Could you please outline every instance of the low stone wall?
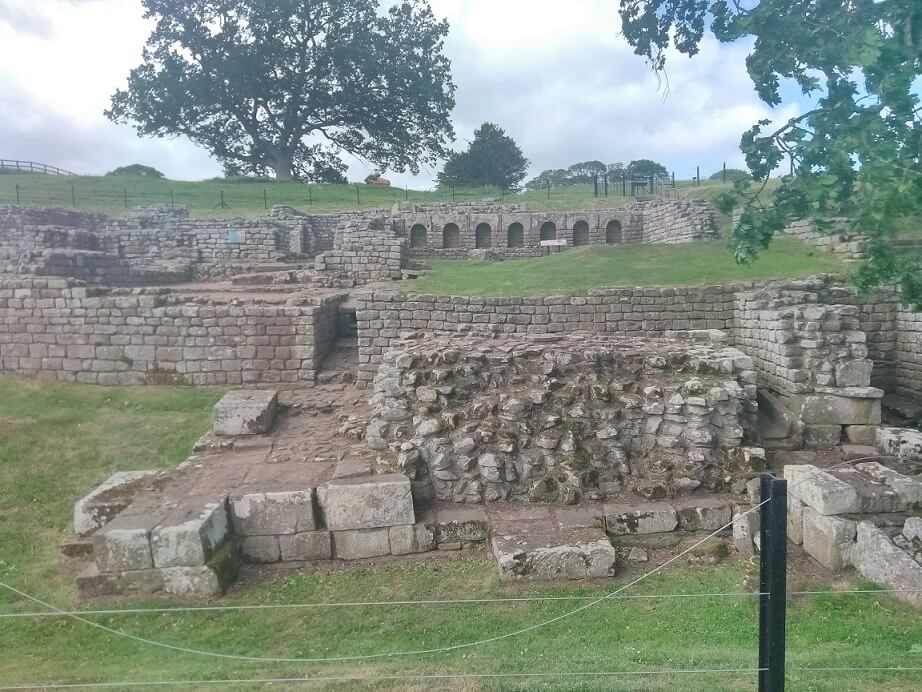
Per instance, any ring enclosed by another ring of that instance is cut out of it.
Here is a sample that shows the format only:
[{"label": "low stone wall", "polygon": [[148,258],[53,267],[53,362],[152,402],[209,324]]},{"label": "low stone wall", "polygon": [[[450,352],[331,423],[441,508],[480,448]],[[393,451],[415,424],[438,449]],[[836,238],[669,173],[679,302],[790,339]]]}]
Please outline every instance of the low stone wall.
[{"label": "low stone wall", "polygon": [[489,298],[408,294],[365,294],[356,296],[360,364],[359,381],[367,384],[372,381],[386,351],[399,342],[402,333],[417,331],[449,332],[482,331],[505,334],[548,334],[583,331],[634,336],[657,336],[669,331],[700,329],[730,330],[733,325],[733,293],[752,284],[683,288],[605,289],[590,291],[587,296],[562,296],[507,298]]},{"label": "low stone wall", "polygon": [[319,272],[328,273],[335,277],[348,277],[361,284],[373,281],[402,278],[402,269],[406,266],[409,255],[406,241],[393,238],[385,229],[384,219],[378,218],[368,223],[366,229],[350,222],[334,233],[334,248],[317,256],[315,260],[315,269]]},{"label": "low stone wall", "polygon": [[0,277],[0,371],[94,384],[129,385],[168,383],[203,385],[223,385],[277,383],[313,383],[319,363],[335,339],[336,312],[341,296],[311,303],[293,298],[286,304],[273,304],[205,301],[155,289],[93,289],[71,280],[24,277]]},{"label": "low stone wall", "polygon": [[922,313],[902,309],[896,313],[897,337],[897,346],[895,354],[895,375],[893,381],[895,391],[898,395],[922,400]]},{"label": "low stone wall", "polygon": [[710,490],[724,489],[739,471],[744,485],[749,476],[738,453],[747,431],[754,428],[756,409],[756,378],[751,359],[732,347],[678,338],[654,340],[581,334],[556,336],[434,338],[429,335],[387,353],[375,379],[367,440],[376,449],[400,443],[400,467],[413,478],[418,502],[426,499],[419,486],[429,484],[437,499],[474,503],[513,499],[571,504],[583,499],[600,499],[629,489],[651,499],[704,487]]}]

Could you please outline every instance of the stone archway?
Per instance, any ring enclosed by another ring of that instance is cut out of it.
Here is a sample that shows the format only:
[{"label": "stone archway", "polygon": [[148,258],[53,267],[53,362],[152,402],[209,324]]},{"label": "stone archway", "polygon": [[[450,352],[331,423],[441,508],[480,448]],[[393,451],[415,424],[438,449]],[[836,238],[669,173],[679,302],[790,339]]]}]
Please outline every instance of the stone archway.
[{"label": "stone archway", "polygon": [[475,230],[475,248],[480,249],[485,249],[492,248],[493,244],[492,239],[492,229],[490,225],[486,223],[480,223]]},{"label": "stone archway", "polygon": [[621,222],[617,220],[612,220],[607,224],[606,231],[606,244],[610,245],[621,244],[623,241],[623,231]]},{"label": "stone archway", "polygon": [[573,246],[582,246],[589,245],[589,226],[588,222],[584,220],[580,220],[575,223],[573,227]]},{"label": "stone archway", "polygon": [[448,249],[455,249],[461,247],[461,238],[460,229],[458,225],[454,223],[449,223],[444,226],[443,233],[443,248]]},{"label": "stone archway", "polygon": [[540,241],[557,240],[557,228],[555,222],[547,221],[540,227]]},{"label": "stone archway", "polygon": [[508,227],[507,236],[507,248],[523,248],[525,245],[524,226],[518,222],[514,222]]},{"label": "stone archway", "polygon": [[410,233],[410,248],[424,248],[428,246],[427,228],[422,224],[416,224],[412,226]]}]

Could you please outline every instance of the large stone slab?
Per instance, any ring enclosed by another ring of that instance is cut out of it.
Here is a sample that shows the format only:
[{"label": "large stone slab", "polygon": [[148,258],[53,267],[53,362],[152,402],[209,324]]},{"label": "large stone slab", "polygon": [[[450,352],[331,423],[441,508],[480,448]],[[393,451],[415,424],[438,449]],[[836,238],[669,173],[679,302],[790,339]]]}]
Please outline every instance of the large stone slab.
[{"label": "large stone slab", "polygon": [[601,529],[577,529],[543,536],[526,534],[518,535],[496,535],[492,539],[493,550],[503,578],[524,578],[540,580],[600,578],[614,575],[617,567],[617,552]]},{"label": "large stone slab", "polygon": [[909,428],[879,427],[877,433],[877,445],[884,454],[895,456],[902,461],[913,462],[922,462],[922,431]]},{"label": "large stone slab", "polygon": [[389,528],[376,528],[374,529],[366,529],[339,531],[333,532],[333,540],[335,555],[338,559],[349,560],[363,559],[386,556],[390,554]]},{"label": "large stone slab", "polygon": [[437,544],[469,543],[486,541],[492,533],[485,509],[481,506],[454,506],[438,507],[435,512],[433,527]]},{"label": "large stone slab", "polygon": [[862,506],[858,491],[850,484],[811,464],[796,466],[785,466],[783,475],[788,482],[788,494],[822,514],[830,515],[860,512]]},{"label": "large stone slab", "polygon": [[328,560],[332,558],[332,534],[328,531],[313,531],[281,536],[278,538],[281,560],[286,562],[293,561],[307,561]]},{"label": "large stone slab", "polygon": [[889,468],[878,462],[864,462],[854,465],[855,469],[893,492],[897,499],[896,506],[892,509],[878,510],[873,511],[900,511],[922,509],[922,480],[898,472]]},{"label": "large stone slab", "polygon": [[420,523],[414,525],[390,527],[389,532],[390,552],[394,555],[406,555],[427,552],[436,548],[434,533],[424,524]]},{"label": "large stone slab", "polygon": [[244,536],[260,536],[293,534],[316,530],[318,526],[316,516],[315,491],[309,488],[302,490],[294,490],[286,492],[249,492],[231,497],[229,503],[232,522],[236,534]]},{"label": "large stone slab", "polygon": [[130,505],[137,493],[162,473],[157,471],[131,471],[115,473],[74,505],[74,531],[78,536],[87,537],[110,522]]},{"label": "large stone slab", "polygon": [[704,531],[712,532],[724,529],[730,529],[733,516],[733,507],[731,501],[718,498],[696,497],[675,503],[675,508],[677,513],[679,530],[691,532]]},{"label": "large stone slab", "polygon": [[415,523],[415,518],[410,479],[400,474],[389,474],[332,480],[318,490],[319,501],[328,529],[335,531],[345,531],[410,525]]},{"label": "large stone slab", "polygon": [[802,511],[802,540],[805,551],[826,568],[834,572],[839,572],[848,564],[850,553],[854,545],[857,527],[857,522],[839,517],[822,515],[811,507],[805,506]]},{"label": "large stone slab", "polygon": [[160,568],[204,566],[217,549],[224,543],[229,533],[229,524],[225,500],[218,502],[199,502],[191,498],[173,512],[151,533],[151,546],[154,566]]},{"label": "large stone slab", "polygon": [[639,507],[627,507],[623,505],[608,504],[603,506],[605,529],[610,536],[635,535],[640,535],[673,532],[677,527],[679,522],[677,513],[674,507],[664,504],[652,504]]},{"label": "large stone slab", "polygon": [[171,507],[156,508],[149,506],[134,506],[124,512],[93,536],[93,549],[94,557],[100,571],[104,573],[147,570],[154,568],[150,539],[151,533],[172,511]]},{"label": "large stone slab", "polygon": [[[842,389],[842,394],[820,393],[793,396],[791,400],[792,408],[808,426],[841,425],[878,425],[881,421],[881,403],[882,391],[869,388]],[[844,395],[852,391],[854,396]]]},{"label": "large stone slab", "polygon": [[228,392],[215,406],[213,412],[213,429],[215,434],[221,436],[234,436],[266,434],[270,431],[274,422],[278,405],[278,395],[276,391],[260,390],[239,390]]},{"label": "large stone slab", "polygon": [[857,571],[867,578],[891,589],[902,590],[892,595],[922,608],[922,566],[917,563],[903,550],[896,546],[886,533],[869,522],[860,522],[857,528],[857,541],[851,552],[851,563]]}]

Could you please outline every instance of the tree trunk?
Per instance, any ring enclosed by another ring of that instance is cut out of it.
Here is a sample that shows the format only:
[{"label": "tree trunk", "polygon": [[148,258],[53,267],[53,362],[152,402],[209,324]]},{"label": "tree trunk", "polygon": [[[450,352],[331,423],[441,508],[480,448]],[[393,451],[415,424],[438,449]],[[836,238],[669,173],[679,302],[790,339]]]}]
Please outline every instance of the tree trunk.
[{"label": "tree trunk", "polygon": [[294,179],[293,172],[293,166],[291,158],[282,154],[277,154],[273,159],[272,167],[274,171],[276,180],[281,181],[291,181]]}]

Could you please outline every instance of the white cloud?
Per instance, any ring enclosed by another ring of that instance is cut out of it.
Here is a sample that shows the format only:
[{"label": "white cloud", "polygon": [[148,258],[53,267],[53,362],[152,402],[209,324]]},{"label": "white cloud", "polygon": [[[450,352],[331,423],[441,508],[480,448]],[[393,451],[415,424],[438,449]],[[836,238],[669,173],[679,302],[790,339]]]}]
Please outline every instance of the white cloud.
[{"label": "white cloud", "polygon": [[[616,0],[501,0],[430,0],[435,14],[448,18],[452,28],[447,44],[458,89],[454,121],[461,148],[481,121],[495,121],[518,141],[537,171],[583,160],[623,161],[643,157],[658,159],[684,177],[691,176],[697,163],[708,174],[724,161],[733,167],[743,163],[738,151],[739,136],[759,118],[796,115],[796,104],[773,114],[756,98],[743,64],[748,45],[725,46],[707,38],[695,59],[672,55],[668,65],[668,93],[620,35]],[[187,140],[138,139],[131,128],[112,124],[102,116],[113,90],[123,85],[129,70],[137,64],[151,24],[143,20],[140,0],[0,0],[0,156],[37,160],[86,173],[100,173],[125,163],[140,162],[156,166],[172,177],[194,179],[220,174],[220,166]],[[434,170],[415,177],[391,173],[396,184],[431,186]],[[350,178],[365,177],[367,165],[350,160]]]}]

